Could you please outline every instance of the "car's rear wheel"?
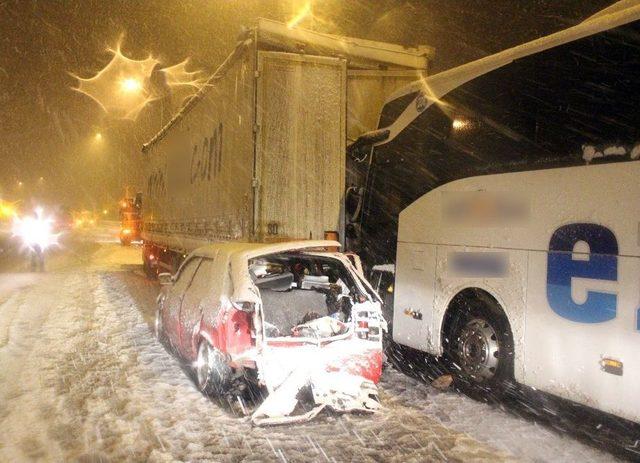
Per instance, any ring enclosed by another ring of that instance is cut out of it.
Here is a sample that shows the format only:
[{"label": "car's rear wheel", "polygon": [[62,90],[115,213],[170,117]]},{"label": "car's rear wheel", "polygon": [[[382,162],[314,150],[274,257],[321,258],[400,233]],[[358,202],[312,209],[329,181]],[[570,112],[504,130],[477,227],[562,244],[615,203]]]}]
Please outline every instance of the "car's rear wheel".
[{"label": "car's rear wheel", "polygon": [[223,353],[209,344],[209,342],[203,339],[199,344],[196,366],[196,376],[199,389],[205,394],[215,396],[219,396],[225,393],[230,387],[232,376],[232,370],[228,364],[227,360]]}]

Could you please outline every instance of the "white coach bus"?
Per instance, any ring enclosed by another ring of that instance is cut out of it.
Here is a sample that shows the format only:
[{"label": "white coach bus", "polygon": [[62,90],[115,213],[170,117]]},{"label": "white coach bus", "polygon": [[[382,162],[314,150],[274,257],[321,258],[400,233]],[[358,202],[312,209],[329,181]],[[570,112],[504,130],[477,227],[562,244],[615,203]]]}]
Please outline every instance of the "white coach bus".
[{"label": "white coach bus", "polygon": [[377,246],[382,255],[396,238],[393,228],[397,224],[396,273],[394,293],[393,341],[438,356],[449,356],[465,378],[485,385],[509,379],[640,423],[640,21],[639,2],[620,2],[577,26],[416,82],[394,95],[383,108],[376,144],[370,154],[362,225],[370,250]]}]

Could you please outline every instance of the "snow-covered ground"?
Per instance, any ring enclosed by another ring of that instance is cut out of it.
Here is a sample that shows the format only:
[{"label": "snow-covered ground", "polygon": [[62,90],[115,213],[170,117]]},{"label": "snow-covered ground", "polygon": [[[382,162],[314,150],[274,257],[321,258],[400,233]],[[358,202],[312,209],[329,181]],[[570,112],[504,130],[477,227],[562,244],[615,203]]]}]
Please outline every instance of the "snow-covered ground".
[{"label": "snow-covered ground", "polygon": [[266,428],[252,427],[247,418],[234,414],[235,408],[221,405],[202,396],[177,362],[158,343],[151,332],[158,286],[142,277],[139,247],[124,248],[112,243],[70,243],[47,263],[48,273],[0,273],[0,461],[44,460],[49,461],[282,461],[417,461],[612,461],[611,455],[543,426],[453,392],[442,392],[389,368],[385,371],[380,389],[384,410],[376,415],[322,415],[307,424]]}]

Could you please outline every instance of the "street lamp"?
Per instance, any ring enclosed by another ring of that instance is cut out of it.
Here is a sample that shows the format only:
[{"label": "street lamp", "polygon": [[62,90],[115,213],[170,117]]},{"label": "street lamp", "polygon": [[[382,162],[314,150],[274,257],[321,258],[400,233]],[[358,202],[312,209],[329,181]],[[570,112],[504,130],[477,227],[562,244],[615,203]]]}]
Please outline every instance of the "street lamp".
[{"label": "street lamp", "polygon": [[97,133],[96,133],[94,137],[97,142],[98,142],[102,141],[102,137],[103,138],[101,133],[99,132]]},{"label": "street lamp", "polygon": [[139,93],[142,89],[142,84],[138,79],[134,78],[126,78],[120,81],[120,86],[122,91],[126,93]]}]

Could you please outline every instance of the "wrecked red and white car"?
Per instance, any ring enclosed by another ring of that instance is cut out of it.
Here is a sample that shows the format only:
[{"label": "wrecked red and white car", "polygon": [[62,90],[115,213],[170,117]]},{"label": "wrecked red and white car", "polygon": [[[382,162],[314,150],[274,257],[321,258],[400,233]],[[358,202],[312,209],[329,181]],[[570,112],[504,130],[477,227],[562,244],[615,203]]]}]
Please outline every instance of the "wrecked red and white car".
[{"label": "wrecked red and white car", "polygon": [[[354,257],[335,251],[341,245],[334,241],[306,241],[265,244],[232,242],[213,244],[197,249],[187,257],[174,277],[162,274],[163,293],[159,296],[156,329],[158,337],[193,368],[199,388],[208,395],[224,395],[237,379],[253,381],[265,389],[268,394],[251,416],[254,424],[271,424],[308,420],[326,407],[339,411],[375,411],[379,406],[377,387],[382,367],[382,335],[387,325],[382,315],[380,298],[352,262]],[[299,414],[298,399],[302,390],[310,391],[315,406]]]}]

